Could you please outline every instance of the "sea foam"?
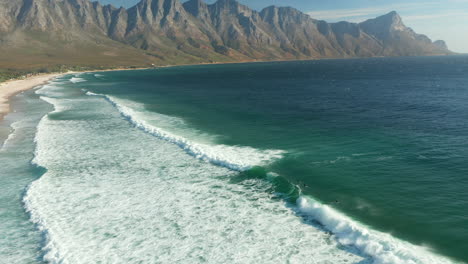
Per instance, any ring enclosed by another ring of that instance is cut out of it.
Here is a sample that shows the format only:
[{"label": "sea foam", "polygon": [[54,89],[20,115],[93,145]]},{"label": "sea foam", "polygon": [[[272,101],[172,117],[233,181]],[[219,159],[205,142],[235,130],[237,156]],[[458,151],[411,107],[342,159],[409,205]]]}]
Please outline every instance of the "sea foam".
[{"label": "sea foam", "polygon": [[414,245],[404,241],[395,238],[388,234],[373,230],[353,220],[329,206],[323,204],[308,196],[302,195],[297,200],[297,205],[298,209],[301,213],[311,217],[322,224],[328,230],[332,232],[340,244],[354,247],[364,254],[371,256],[374,264],[424,264],[431,263],[444,264],[455,263],[450,260],[432,253],[429,248]]},{"label": "sea foam", "polygon": [[[222,175],[236,176],[225,169],[241,171],[270,162],[282,156],[283,152],[272,150],[262,151],[251,148],[197,143],[159,128],[145,119],[145,113],[128,106],[128,102],[114,97],[88,92],[89,96],[97,96],[107,99],[131,124],[150,135],[138,135],[111,118],[111,112],[103,105],[91,106],[80,100],[41,97],[55,106],[55,112],[73,109],[79,111],[109,111],[105,117],[96,121],[54,120],[45,115],[38,127],[34,163],[47,169],[43,176],[28,187],[23,202],[33,221],[45,235],[44,259],[51,263],[97,263],[133,262],[190,263],[198,262],[219,263],[315,263],[436,264],[455,263],[431,252],[426,248],[413,245],[367,227],[310,197],[301,195],[294,210],[318,222],[333,235],[305,224],[282,202],[271,198],[268,182],[253,178],[240,184],[230,184]],[[198,159],[221,166],[193,162],[189,156],[177,153],[175,145]],[[346,246],[341,251],[337,243]],[[360,254],[353,253],[355,248]]]},{"label": "sea foam", "polygon": [[82,78],[76,77],[72,77],[70,80],[70,82],[75,83],[87,82],[86,81],[86,80]]},{"label": "sea foam", "polygon": [[[229,181],[236,173],[226,168],[198,160],[180,150],[178,145],[128,125],[110,104],[99,98],[93,98],[70,100],[67,96],[67,102],[55,97],[46,99],[55,106],[54,114],[45,116],[38,126],[34,164],[45,169],[45,174],[29,186],[24,197],[24,204],[33,221],[44,234],[44,260],[50,263],[239,263],[332,263],[341,264],[362,262],[365,258],[340,247],[336,241],[330,241],[329,234],[304,224],[281,200],[273,199],[268,191],[270,184],[260,179],[249,179],[237,184]],[[87,114],[87,119],[76,119],[54,118],[61,110],[71,107],[74,111]]]},{"label": "sea foam", "polygon": [[267,150],[261,151],[257,149],[249,147],[230,146],[221,144],[213,145],[202,144],[191,141],[181,136],[175,135],[148,123],[142,116],[143,113],[124,105],[123,101],[111,96],[87,92],[87,95],[94,96],[100,96],[104,98],[117,108],[120,113],[135,126],[159,138],[177,145],[190,155],[202,160],[237,171],[244,171],[250,169],[255,166],[261,166],[273,161],[282,157],[285,151],[277,150]]},{"label": "sea foam", "polygon": [[10,126],[12,131],[10,133],[3,143],[1,144],[0,151],[1,151],[9,145],[10,141],[11,141],[16,137],[16,133],[17,127],[21,121],[19,121],[12,123]]},{"label": "sea foam", "polygon": [[[428,263],[441,264],[452,263],[454,262],[431,252],[429,248],[414,245],[396,238],[388,234],[373,230],[359,223],[330,207],[321,203],[309,196],[301,195],[297,200],[297,210],[322,224],[325,228],[331,232],[340,244],[356,248],[362,253],[372,257],[374,264],[423,264]],[[211,146],[192,142],[184,138],[165,131],[147,122],[140,112],[126,105],[125,101],[111,96],[87,92],[87,95],[103,97],[108,101],[129,121],[137,127],[157,137],[177,145],[189,154],[202,160],[237,171],[244,171],[258,165],[263,165],[281,157],[284,152],[271,150],[263,152],[247,147],[234,147],[222,145]]]}]

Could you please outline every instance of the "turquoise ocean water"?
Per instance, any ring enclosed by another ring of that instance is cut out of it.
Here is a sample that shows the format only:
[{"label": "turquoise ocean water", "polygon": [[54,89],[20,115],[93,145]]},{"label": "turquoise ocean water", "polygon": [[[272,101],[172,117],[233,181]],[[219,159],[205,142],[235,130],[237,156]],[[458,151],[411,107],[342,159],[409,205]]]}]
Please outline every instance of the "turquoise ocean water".
[{"label": "turquoise ocean water", "polygon": [[0,124],[0,136],[5,143],[0,151],[1,168],[0,187],[0,259],[10,263],[397,263],[464,263],[468,258],[468,56],[445,57],[333,60],[176,67],[147,70],[76,74],[62,77],[41,88],[21,94],[14,99],[14,111]]}]

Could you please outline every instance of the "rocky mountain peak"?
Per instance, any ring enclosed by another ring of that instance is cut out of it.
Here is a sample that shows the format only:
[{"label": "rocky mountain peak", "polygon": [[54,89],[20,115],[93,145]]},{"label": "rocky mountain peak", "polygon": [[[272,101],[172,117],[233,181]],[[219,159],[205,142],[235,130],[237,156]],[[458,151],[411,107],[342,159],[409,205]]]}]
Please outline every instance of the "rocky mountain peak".
[{"label": "rocky mountain peak", "polygon": [[202,0],[191,0],[184,3],[183,6],[187,12],[191,14],[196,17],[200,17],[206,15],[208,12],[208,7],[206,3]]},{"label": "rocky mountain peak", "polygon": [[218,1],[211,5],[209,5],[209,9],[210,9],[212,13],[221,14],[225,13],[224,14],[228,13],[233,14],[238,14],[243,13],[248,16],[252,13],[252,10],[248,7],[244,5],[241,4],[235,0],[218,0]]},{"label": "rocky mountain peak", "polygon": [[376,18],[367,20],[359,24],[362,29],[369,34],[379,38],[380,39],[384,40],[392,38],[392,37],[395,32],[412,32],[412,30],[406,27],[402,21],[401,17],[399,16],[397,12],[393,11],[385,15],[380,16]]},{"label": "rocky mountain peak", "polygon": [[15,37],[22,46],[26,43],[12,33],[23,31],[25,36],[32,32],[37,31],[48,37],[36,40],[43,46],[54,50],[57,45],[50,45],[51,39],[56,39],[56,44],[65,39],[79,50],[80,45],[85,47],[107,43],[114,43],[116,51],[124,47],[156,60],[172,63],[176,60],[186,63],[198,61],[225,61],[263,59],[295,59],[391,56],[450,54],[444,41],[433,42],[424,35],[419,35],[404,25],[400,16],[394,12],[357,24],[344,22],[330,23],[315,20],[308,15],[294,8],[271,6],[258,12],[234,0],[219,0],[211,5],[201,0],[190,0],[183,3],[179,0],[143,0],[129,9],[106,6],[87,0],[0,0],[0,43],[14,42]]},{"label": "rocky mountain peak", "polygon": [[273,5],[267,7],[262,10],[261,9],[260,15],[264,20],[270,23],[277,20],[278,14],[278,7]]},{"label": "rocky mountain peak", "polygon": [[138,4],[128,10],[129,18],[130,30],[134,30],[136,28],[140,30],[144,28],[149,26],[155,29],[159,28],[169,23],[170,24],[174,22],[180,22],[185,13],[185,11],[181,4],[179,0],[141,0]]},{"label": "rocky mountain peak", "polygon": [[240,4],[235,0],[218,0],[215,4],[223,6],[236,6]]},{"label": "rocky mountain peak", "polygon": [[396,11],[393,11],[389,13],[380,17],[377,17],[376,20],[379,20],[384,26],[389,28],[393,30],[399,30],[401,31],[406,29],[406,27],[403,22],[401,17],[400,16]]},{"label": "rocky mountain peak", "polygon": [[270,6],[263,9],[260,13],[260,15],[264,21],[270,24],[275,24],[277,25],[289,23],[288,24],[294,23],[303,26],[314,21],[310,16],[294,8],[290,7],[284,7]]},{"label": "rocky mountain peak", "polygon": [[407,29],[407,28],[404,24],[401,17],[400,16],[396,11],[393,11],[389,13],[378,17],[373,19],[370,19],[366,21],[361,23],[362,26],[370,29],[374,31],[403,31]]}]

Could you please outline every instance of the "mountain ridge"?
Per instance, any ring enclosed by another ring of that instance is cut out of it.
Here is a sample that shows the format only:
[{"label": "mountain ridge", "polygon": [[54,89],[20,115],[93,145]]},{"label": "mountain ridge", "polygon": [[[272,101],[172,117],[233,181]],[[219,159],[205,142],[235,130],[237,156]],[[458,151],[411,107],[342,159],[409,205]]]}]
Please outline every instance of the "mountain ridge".
[{"label": "mountain ridge", "polygon": [[178,0],[142,0],[132,7],[125,9],[86,0],[0,0],[0,64],[0,68],[30,68],[55,65],[112,66],[135,65],[154,65],[249,61],[264,61],[275,60],[401,56],[442,55],[452,54],[442,40],[433,42],[426,36],[415,33],[411,28],[405,26],[400,16],[394,11],[382,16],[359,23],[342,22],[334,23],[314,19],[302,12],[291,7],[269,6],[258,12],[234,0],[220,0],[210,5],[201,0],[192,0],[182,3]]}]

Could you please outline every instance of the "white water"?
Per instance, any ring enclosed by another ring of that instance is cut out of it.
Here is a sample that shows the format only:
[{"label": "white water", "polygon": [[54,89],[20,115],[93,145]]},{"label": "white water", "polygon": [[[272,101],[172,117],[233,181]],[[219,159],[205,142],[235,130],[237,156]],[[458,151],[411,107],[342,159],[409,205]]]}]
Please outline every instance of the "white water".
[{"label": "white water", "polygon": [[433,263],[448,264],[453,262],[430,252],[430,249],[424,247],[413,245],[395,238],[388,234],[373,230],[355,221],[330,207],[319,202],[307,196],[301,196],[297,201],[297,206],[301,212],[311,217],[322,224],[326,229],[332,232],[340,244],[356,247],[360,252],[373,257],[373,264],[420,264]]},{"label": "white water", "polygon": [[72,77],[70,80],[70,82],[75,83],[86,82],[86,79],[81,78],[77,77]]},{"label": "white water", "polygon": [[23,126],[22,123],[26,122],[22,120],[20,120],[11,124],[11,132],[2,144],[0,148],[0,152],[1,151],[5,148],[7,148],[11,141],[13,141],[17,136],[17,130]]},{"label": "white water", "polygon": [[[219,144],[215,145],[202,144],[191,141],[185,138],[168,132],[149,123],[148,120],[151,119],[148,112],[139,111],[134,108],[138,107],[133,102],[133,107],[126,106],[131,102],[115,98],[111,96],[103,95],[87,92],[88,95],[101,96],[103,97],[116,107],[121,114],[137,127],[159,138],[177,145],[189,154],[199,159],[237,171],[244,171],[256,166],[264,165],[269,163],[276,159],[280,159],[284,151],[278,150],[270,150],[262,151],[249,147],[228,146]],[[161,121],[161,117],[166,118],[165,123],[173,123],[175,118],[171,117],[171,121],[167,121],[168,117],[158,114],[150,113],[154,121]],[[155,115],[159,118],[154,120]],[[176,123],[184,123],[179,121]]]},{"label": "white water", "polygon": [[[96,97],[79,97],[74,99],[43,98],[54,105],[58,113],[71,109],[93,119],[66,119],[54,120],[46,117],[40,123],[37,134],[37,152],[35,162],[49,171],[40,179],[31,185],[24,200],[34,222],[37,223],[47,238],[45,259],[52,263],[376,263],[379,264],[453,263],[430,252],[429,249],[409,244],[386,234],[367,228],[329,207],[302,195],[297,202],[296,210],[307,218],[320,222],[332,235],[302,222],[283,202],[275,200],[268,182],[252,179],[240,183],[229,183],[237,174],[226,169],[243,170],[263,164],[281,156],[281,151],[261,151],[245,147],[216,146],[196,143],[156,127],[153,123],[148,121],[148,114],[134,105],[129,106],[129,101],[102,95]],[[118,115],[122,115],[137,128],[133,128]],[[100,98],[104,96],[120,113]],[[362,256],[352,253],[355,247]],[[351,246],[345,250],[338,244]],[[180,148],[194,157],[185,154]]]},{"label": "white water", "polygon": [[[29,165],[34,147],[33,140],[36,130],[37,124],[44,113],[49,110],[49,106],[35,98],[28,91],[17,95],[13,101],[12,106],[16,111],[9,114],[5,117],[5,122],[10,123],[10,133],[8,137],[4,142],[0,142],[0,246],[0,263],[28,264],[37,263],[37,259],[40,255],[38,248],[40,241],[40,233],[36,231],[28,216],[24,211],[22,207],[22,196],[24,191],[24,187],[36,178]],[[15,102],[22,102],[19,104]]]},{"label": "white water", "polygon": [[[46,99],[56,107],[55,112],[43,118],[38,127],[35,163],[48,169],[42,177],[30,185],[23,201],[33,221],[46,236],[46,242],[43,246],[45,260],[51,263],[290,263],[358,263],[362,257],[342,249],[327,233],[306,224],[270,192],[271,185],[267,182],[255,179],[234,183],[237,173],[220,166],[216,166],[188,155],[175,144],[163,140],[134,127],[118,113],[112,105],[98,97],[81,96],[74,98],[67,96],[66,100],[55,98]],[[78,118],[77,113],[81,114],[83,118]],[[257,152],[252,152],[254,159]]]},{"label": "white water", "polygon": [[[341,244],[356,247],[362,252],[373,257],[375,264],[413,264],[436,263],[452,263],[450,261],[430,253],[428,248],[416,246],[394,238],[390,235],[372,230],[356,222],[328,206],[322,204],[312,198],[305,196],[301,196],[297,202],[298,209],[321,223],[325,228],[333,233]],[[147,120],[150,118],[141,111],[134,110],[138,106],[125,100],[118,99],[110,96],[102,95],[118,109],[121,114],[138,127],[160,138],[178,145],[189,153],[196,157],[233,170],[246,170],[255,165],[261,165],[281,156],[281,151],[269,151],[269,159],[255,158],[260,155],[255,149],[247,148],[242,148],[236,152],[248,149],[250,156],[243,153],[233,155],[231,151],[225,151],[231,147],[222,145],[214,146],[198,145],[178,136],[173,135],[153,126],[148,124]],[[215,154],[211,154],[214,152],[223,154],[230,158],[221,159]],[[246,161],[253,162],[246,166]],[[88,93],[88,95],[98,95],[96,94]],[[241,157],[249,157],[242,159]]]}]

